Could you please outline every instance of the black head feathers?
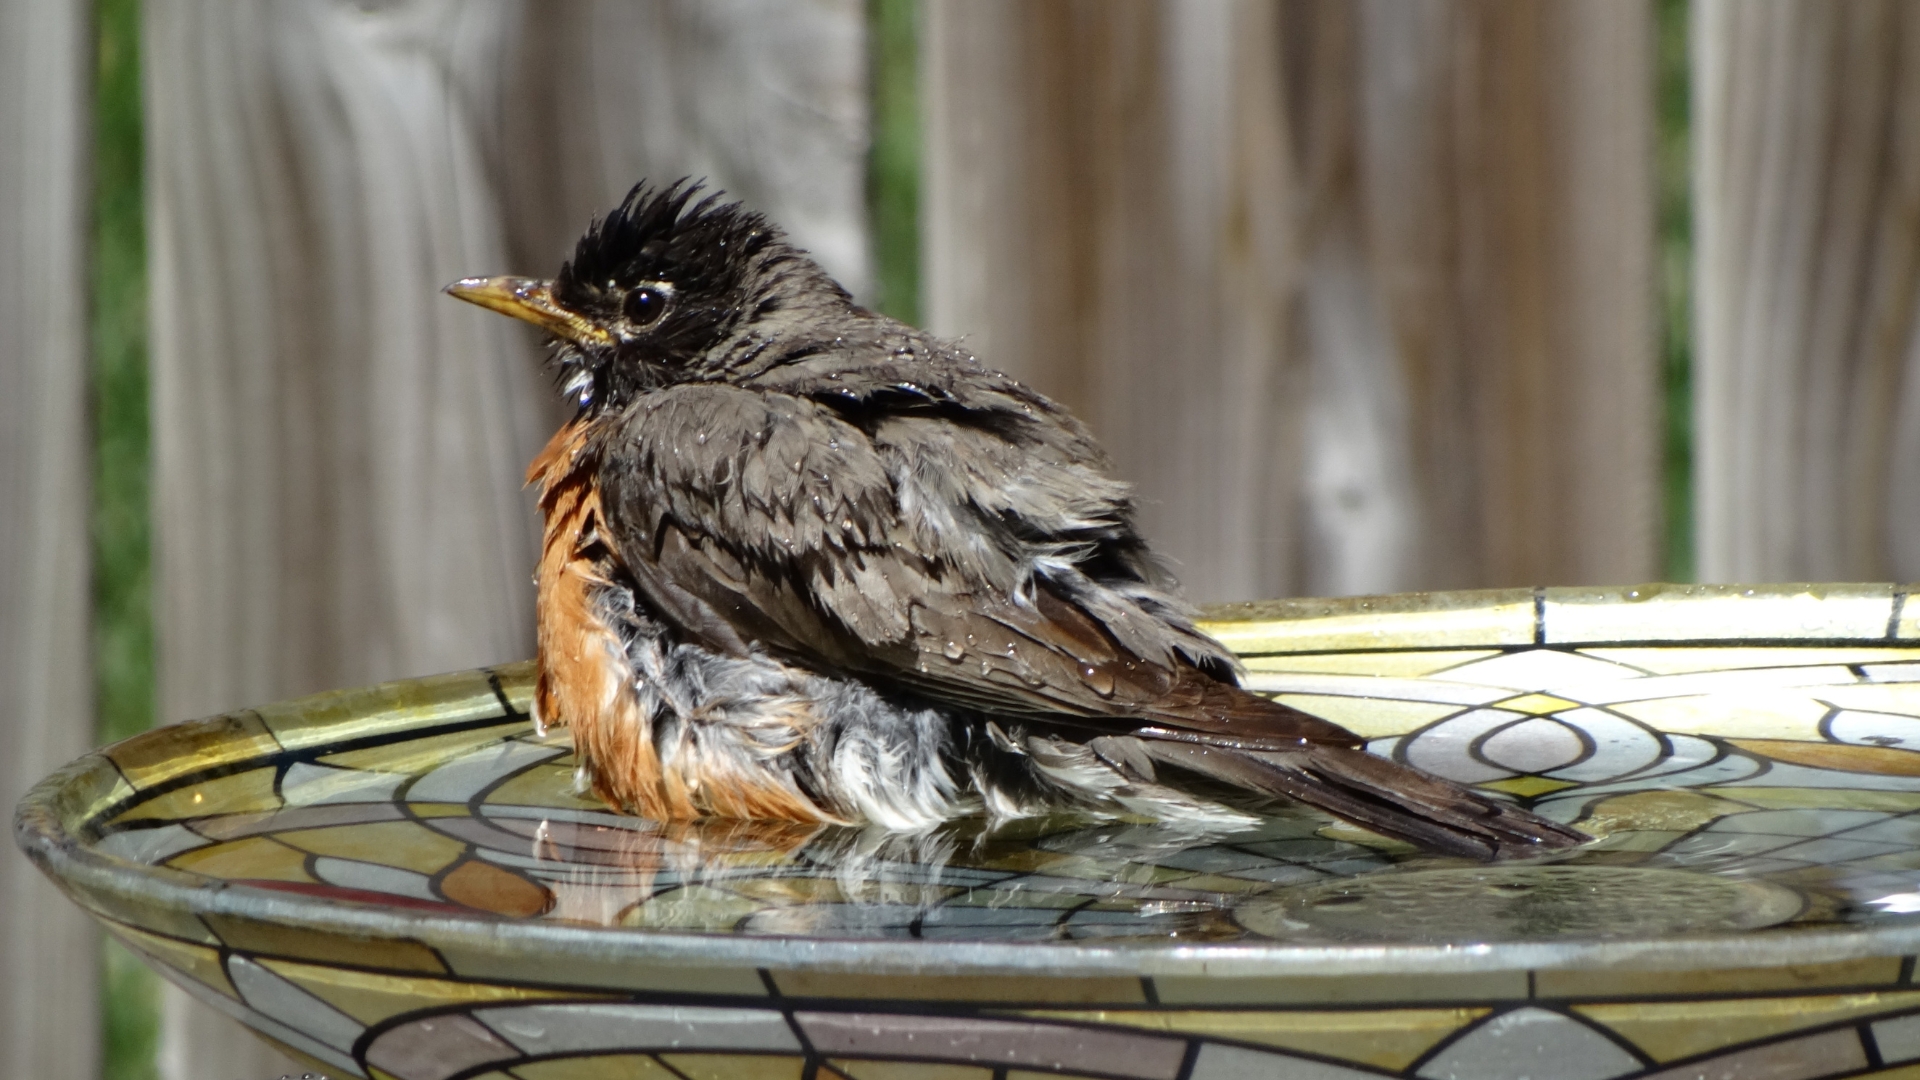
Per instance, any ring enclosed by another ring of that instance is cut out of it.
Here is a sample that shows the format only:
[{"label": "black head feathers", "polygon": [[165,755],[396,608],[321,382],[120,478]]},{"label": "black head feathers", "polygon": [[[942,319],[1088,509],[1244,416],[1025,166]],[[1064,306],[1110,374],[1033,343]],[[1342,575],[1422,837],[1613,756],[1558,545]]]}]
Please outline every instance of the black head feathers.
[{"label": "black head feathers", "polygon": [[554,298],[574,311],[589,312],[602,305],[608,296],[648,281],[667,281],[681,294],[722,294],[731,290],[758,252],[783,238],[777,228],[738,202],[722,202],[724,192],[713,192],[695,201],[704,188],[702,182],[684,178],[663,189],[654,189],[644,181],[636,185],[617,208],[591,226],[577,244],[573,258],[563,266],[553,285]]}]

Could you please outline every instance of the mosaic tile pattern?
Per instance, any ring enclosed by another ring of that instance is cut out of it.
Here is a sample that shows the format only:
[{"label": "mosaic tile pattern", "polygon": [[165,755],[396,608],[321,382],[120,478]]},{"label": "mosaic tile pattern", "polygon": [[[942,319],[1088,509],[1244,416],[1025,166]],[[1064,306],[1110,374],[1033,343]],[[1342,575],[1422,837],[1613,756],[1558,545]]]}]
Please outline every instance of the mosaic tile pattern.
[{"label": "mosaic tile pattern", "polygon": [[[331,1076],[411,1080],[649,1078],[664,1080],[997,1080],[1048,1074],[1129,1080],[1747,1077],[1920,1079],[1920,991],[1906,931],[1920,925],[1920,632],[1897,587],[1821,589],[1543,590],[1250,606],[1211,627],[1246,657],[1254,687],[1356,729],[1375,749],[1579,825],[1599,841],[1552,866],[1490,868],[1426,856],[1320,816],[1285,812],[1254,831],[1205,837],[1127,821],[961,822],[922,837],[747,821],[662,825],[614,815],[574,790],[567,738],[530,729],[525,665],[335,694],[158,731],[82,760],[38,788],[21,810],[22,843],[77,901],[180,985]],[[1216,949],[1618,942],[1623,949],[1653,935],[1731,943],[1717,966],[1680,971],[1591,951],[1582,962],[1347,974],[1288,958],[1208,974]],[[925,947],[921,969],[860,970],[859,960],[758,962],[726,944],[796,941]],[[1863,935],[1846,956],[1743,967],[1743,942],[1812,940],[1835,933]],[[1053,967],[1012,976],[970,957],[998,945],[1041,950]],[[686,941],[671,957],[634,943]]]}]

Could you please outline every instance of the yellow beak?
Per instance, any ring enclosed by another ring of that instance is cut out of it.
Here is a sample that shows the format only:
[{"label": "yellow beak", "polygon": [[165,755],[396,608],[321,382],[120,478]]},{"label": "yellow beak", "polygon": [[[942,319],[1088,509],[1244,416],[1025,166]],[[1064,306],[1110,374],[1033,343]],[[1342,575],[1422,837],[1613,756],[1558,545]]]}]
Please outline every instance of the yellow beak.
[{"label": "yellow beak", "polygon": [[583,346],[611,345],[614,341],[608,332],[580,315],[558,304],[552,296],[550,282],[535,279],[503,276],[490,278],[466,278],[448,285],[443,291],[458,298],[538,326],[562,338]]}]

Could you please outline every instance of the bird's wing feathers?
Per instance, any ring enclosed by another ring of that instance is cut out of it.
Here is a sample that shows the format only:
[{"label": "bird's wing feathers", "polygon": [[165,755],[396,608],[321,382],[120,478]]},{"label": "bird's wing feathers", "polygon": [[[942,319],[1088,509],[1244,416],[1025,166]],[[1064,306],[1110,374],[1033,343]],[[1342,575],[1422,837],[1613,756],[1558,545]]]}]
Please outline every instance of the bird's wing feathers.
[{"label": "bird's wing feathers", "polygon": [[645,395],[594,439],[611,539],[635,584],[660,614],[709,647],[735,652],[751,641],[804,661],[855,671],[985,710],[1047,715],[1105,730],[1267,748],[1356,741],[1344,729],[1247,693],[1194,666],[1229,672],[1230,657],[1192,626],[1171,595],[1121,566],[1116,587],[1094,580],[1088,562],[1129,555],[1125,487],[1078,460],[1077,432],[1022,419],[1032,401],[1003,394],[1015,411],[972,425],[935,413],[844,414],[809,397],[715,384],[686,384]]}]

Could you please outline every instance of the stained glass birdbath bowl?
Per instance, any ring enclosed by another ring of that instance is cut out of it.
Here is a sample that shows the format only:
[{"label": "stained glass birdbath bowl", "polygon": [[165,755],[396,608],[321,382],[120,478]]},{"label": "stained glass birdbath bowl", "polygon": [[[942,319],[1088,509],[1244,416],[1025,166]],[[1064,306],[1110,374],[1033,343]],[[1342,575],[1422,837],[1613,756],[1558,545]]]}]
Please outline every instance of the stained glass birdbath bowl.
[{"label": "stained glass birdbath bowl", "polygon": [[36,787],[18,811],[19,842],[74,900],[176,983],[329,1075],[414,1080],[843,1080],[1011,1080],[1037,1073],[1129,1080],[1756,1077],[1920,1076],[1920,889],[1920,611],[1893,587],[1551,589],[1244,605],[1216,610],[1210,629],[1246,657],[1254,687],[1358,730],[1376,751],[1529,804],[1600,839],[1550,862],[1492,867],[1427,856],[1305,812],[1235,835],[1196,836],[1142,823],[1047,820],[994,829],[969,821],[922,836],[735,822],[669,826],[616,816],[573,791],[566,734],[536,734],[525,713],[531,672],[521,665],[335,693],[155,731],[83,758]]}]

